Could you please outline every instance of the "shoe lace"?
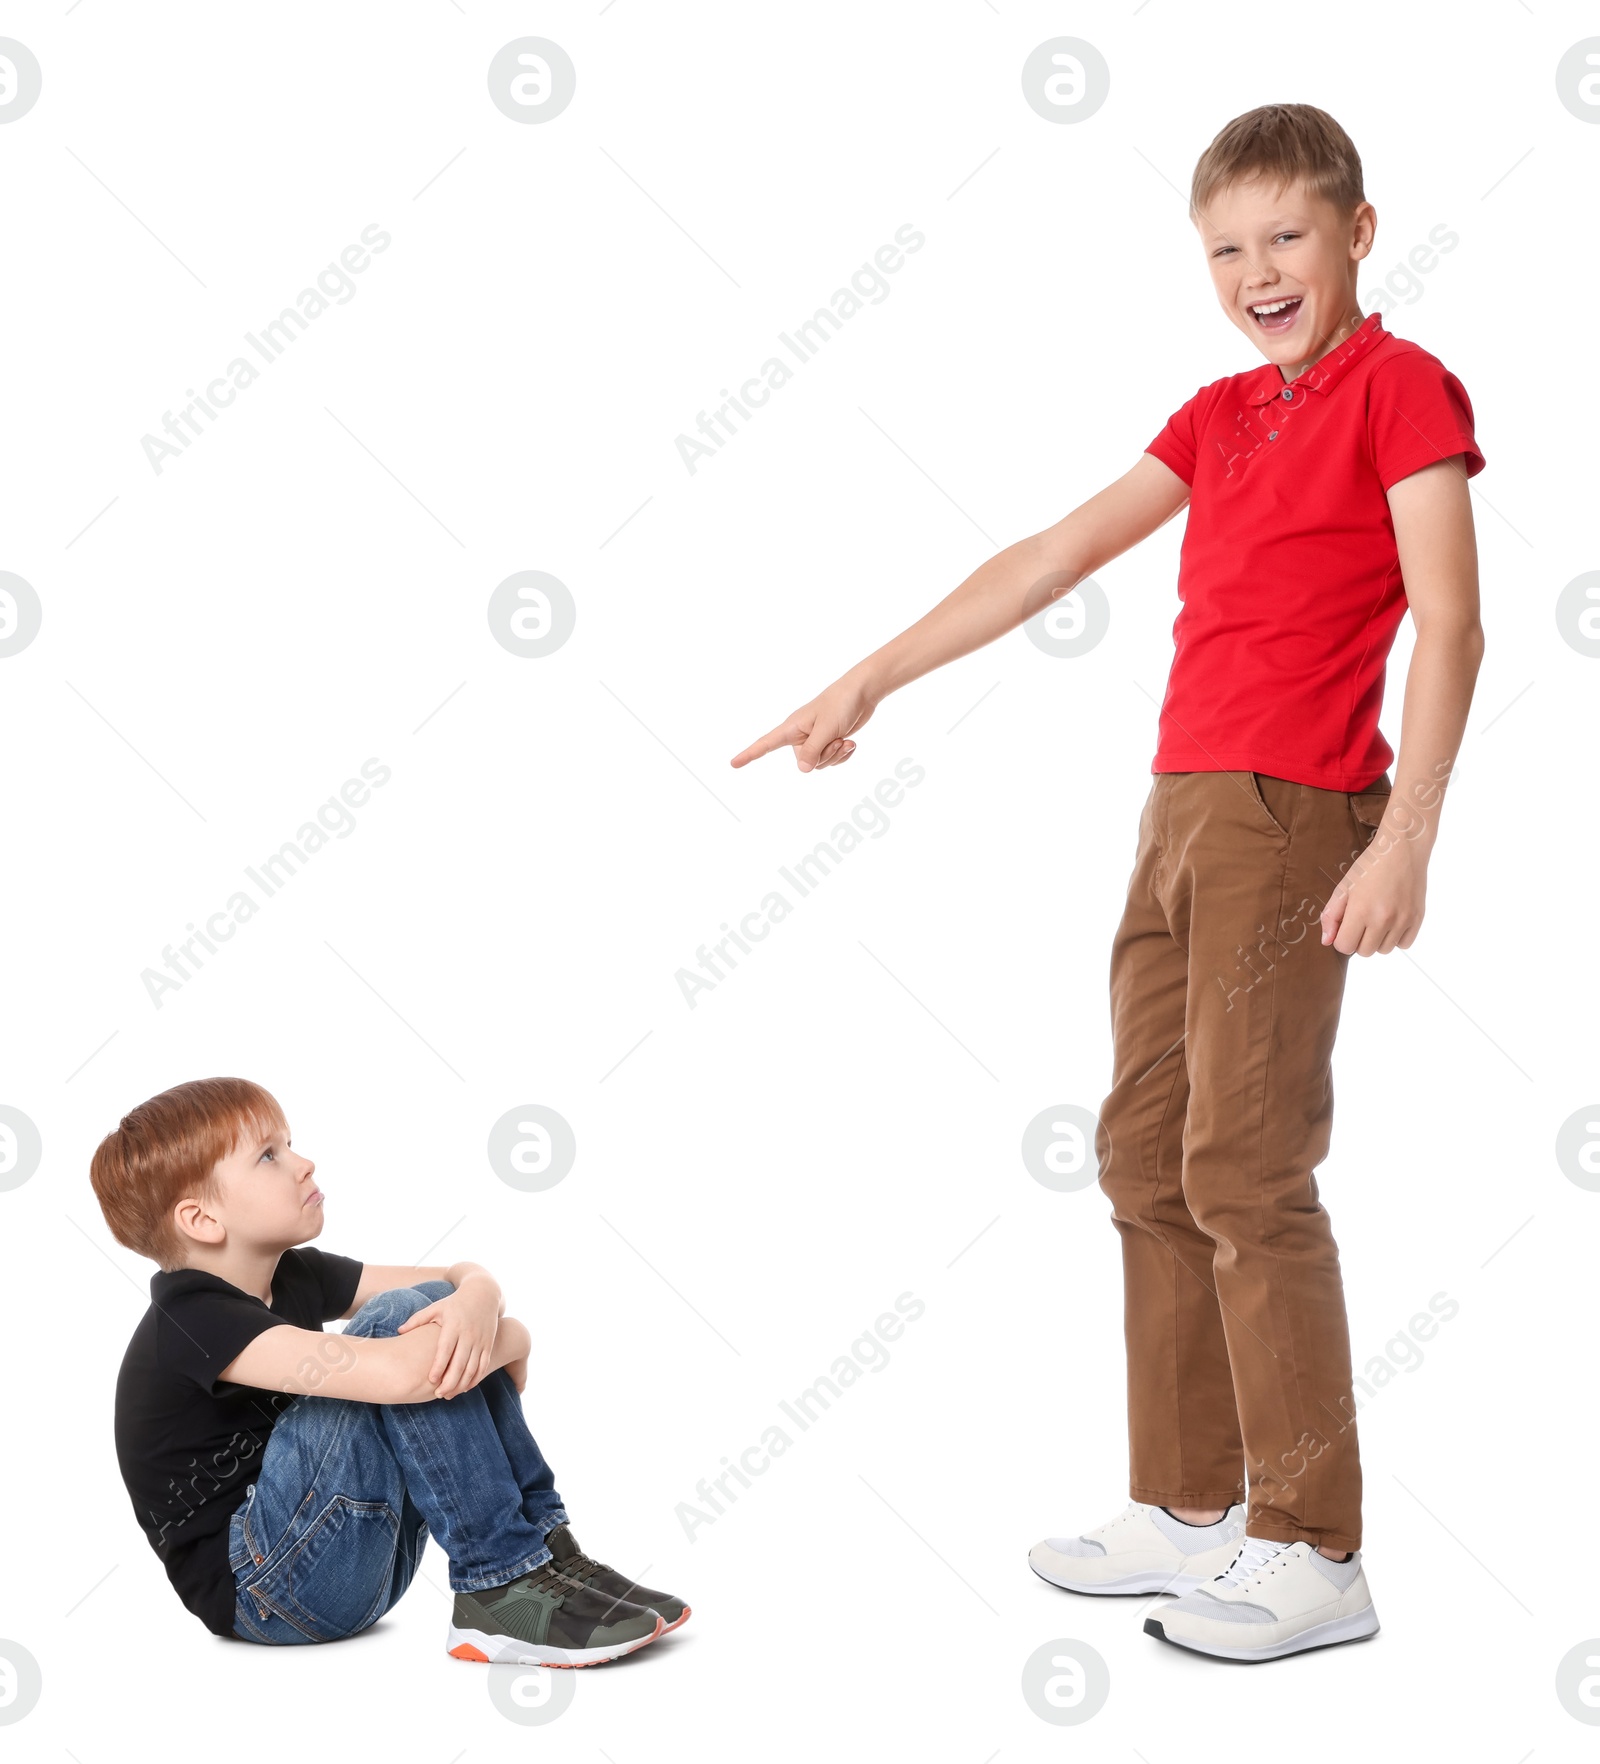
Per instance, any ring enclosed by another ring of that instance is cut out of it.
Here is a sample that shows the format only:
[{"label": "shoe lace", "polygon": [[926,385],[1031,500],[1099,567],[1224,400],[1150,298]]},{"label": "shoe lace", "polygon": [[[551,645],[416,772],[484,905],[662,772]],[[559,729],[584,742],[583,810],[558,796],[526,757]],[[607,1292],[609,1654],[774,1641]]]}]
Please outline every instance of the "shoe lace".
[{"label": "shoe lace", "polygon": [[[599,1561],[578,1550],[561,1560],[559,1575],[582,1590],[603,1598],[607,1596],[600,1588],[590,1588],[587,1583],[597,1571],[617,1574],[609,1565]],[[626,1591],[612,1596],[606,1610],[606,1619],[620,1609],[626,1611],[641,1603],[644,1595],[640,1594],[637,1584],[629,1582]]]},{"label": "shoe lace", "polygon": [[598,1561],[580,1550],[562,1560],[560,1572],[568,1578],[580,1583],[585,1582],[597,1572],[615,1572],[606,1564]]},{"label": "shoe lace", "polygon": [[1130,1500],[1123,1510],[1111,1518],[1085,1532],[1082,1536],[1089,1539],[1099,1539],[1139,1514],[1143,1509],[1139,1502]]},{"label": "shoe lace", "polygon": [[1254,1538],[1246,1536],[1239,1552],[1227,1569],[1215,1578],[1213,1584],[1228,1585],[1242,1585],[1252,1580],[1289,1548],[1288,1544],[1278,1541]]},{"label": "shoe lace", "polygon": [[552,1561],[541,1565],[511,1584],[507,1596],[534,1594],[553,1595],[558,1606],[569,1592],[586,1590],[580,1582]]}]

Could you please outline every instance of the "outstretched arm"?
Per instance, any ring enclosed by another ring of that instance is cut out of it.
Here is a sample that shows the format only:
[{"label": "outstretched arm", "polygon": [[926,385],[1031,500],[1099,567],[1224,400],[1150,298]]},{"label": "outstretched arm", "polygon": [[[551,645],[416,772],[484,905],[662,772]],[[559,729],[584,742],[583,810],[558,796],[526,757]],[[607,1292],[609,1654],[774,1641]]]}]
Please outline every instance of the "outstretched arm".
[{"label": "outstretched arm", "polygon": [[983,646],[1020,625],[1173,517],[1188,503],[1189,487],[1161,461],[1145,453],[1134,467],[1048,529],[1018,541],[992,557],[917,622],[862,661],[821,694],[733,758],[737,768],[781,746],[793,746],[801,772],[843,762],[855,748],[851,736],[863,726],[884,696],[922,675]]}]

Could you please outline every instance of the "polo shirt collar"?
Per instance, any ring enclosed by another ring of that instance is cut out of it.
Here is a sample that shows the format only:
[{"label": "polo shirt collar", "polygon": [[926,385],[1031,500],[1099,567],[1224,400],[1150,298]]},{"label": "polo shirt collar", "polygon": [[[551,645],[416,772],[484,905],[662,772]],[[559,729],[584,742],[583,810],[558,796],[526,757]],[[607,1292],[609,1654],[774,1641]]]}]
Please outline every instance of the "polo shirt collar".
[{"label": "polo shirt collar", "polygon": [[1303,389],[1328,395],[1351,368],[1389,335],[1383,328],[1381,314],[1375,311],[1365,319],[1358,329],[1293,380],[1285,380],[1277,364],[1268,364],[1247,394],[1247,402],[1259,406],[1281,398],[1284,391],[1292,388],[1297,394]]}]

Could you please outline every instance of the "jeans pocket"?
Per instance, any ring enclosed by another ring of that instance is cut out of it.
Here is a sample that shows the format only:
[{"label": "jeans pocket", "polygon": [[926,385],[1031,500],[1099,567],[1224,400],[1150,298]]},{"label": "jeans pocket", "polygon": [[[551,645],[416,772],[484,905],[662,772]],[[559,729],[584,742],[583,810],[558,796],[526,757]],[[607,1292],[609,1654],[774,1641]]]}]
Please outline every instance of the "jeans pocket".
[{"label": "jeans pocket", "polygon": [[333,1641],[360,1632],[382,1615],[387,1606],[399,1528],[399,1517],[385,1501],[363,1502],[338,1494],[313,1516],[258,1577],[242,1581],[242,1589],[258,1607],[278,1615],[316,1641]]},{"label": "jeans pocket", "polygon": [[257,1485],[252,1484],[247,1487],[244,1498],[230,1517],[228,1529],[228,1546],[230,1567],[236,1577],[248,1566],[250,1558],[250,1550],[245,1527],[248,1510],[253,1500]]}]

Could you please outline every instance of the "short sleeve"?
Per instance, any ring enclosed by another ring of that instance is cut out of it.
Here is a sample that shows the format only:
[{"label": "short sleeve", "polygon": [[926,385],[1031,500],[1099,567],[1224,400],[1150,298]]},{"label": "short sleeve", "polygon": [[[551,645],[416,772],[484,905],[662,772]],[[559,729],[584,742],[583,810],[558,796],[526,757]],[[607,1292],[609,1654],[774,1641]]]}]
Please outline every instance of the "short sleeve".
[{"label": "short sleeve", "polygon": [[219,1375],[257,1336],[288,1321],[245,1293],[218,1290],[222,1282],[173,1289],[156,1301],[158,1358],[162,1368],[192,1382],[208,1395],[220,1394],[215,1386]]},{"label": "short sleeve", "polygon": [[1379,365],[1369,380],[1367,420],[1369,451],[1380,482],[1386,492],[1401,479],[1439,460],[1462,457],[1465,474],[1469,479],[1484,468],[1485,460],[1475,441],[1473,411],[1464,386],[1436,359],[1423,350],[1405,350]]},{"label": "short sleeve", "polygon": [[1197,431],[1197,413],[1200,402],[1208,388],[1201,388],[1169,418],[1162,430],[1143,450],[1158,459],[1192,488],[1198,454]]},{"label": "short sleeve", "polygon": [[318,1314],[322,1321],[338,1320],[349,1309],[355,1297],[364,1265],[361,1260],[303,1245],[297,1253],[318,1281],[321,1296]]}]

